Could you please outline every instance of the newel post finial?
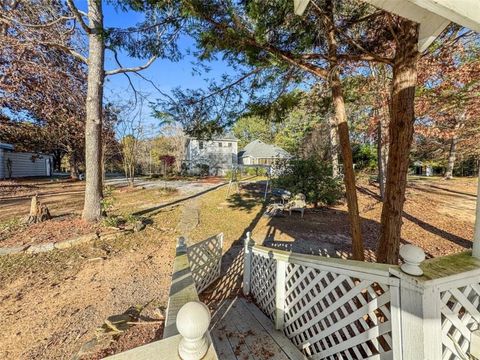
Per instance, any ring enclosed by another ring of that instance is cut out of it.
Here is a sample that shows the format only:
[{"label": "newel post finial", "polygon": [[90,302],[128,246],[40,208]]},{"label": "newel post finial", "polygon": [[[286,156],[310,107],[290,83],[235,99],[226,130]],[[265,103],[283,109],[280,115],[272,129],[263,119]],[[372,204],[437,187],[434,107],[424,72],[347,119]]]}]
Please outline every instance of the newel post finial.
[{"label": "newel post finial", "polygon": [[251,237],[251,233],[249,230],[246,234],[246,236],[244,240],[244,244],[246,247],[249,246],[254,246],[255,244],[254,240]]},{"label": "newel post finial", "polygon": [[177,253],[186,253],[187,251],[187,246],[185,237],[181,236],[178,239],[176,249]]},{"label": "newel post finial", "polygon": [[411,244],[406,244],[401,246],[399,254],[405,262],[401,266],[401,270],[407,274],[415,276],[419,276],[423,275],[423,271],[420,267],[420,264],[426,259],[425,253],[422,248]]},{"label": "newel post finial", "polygon": [[199,360],[204,357],[208,350],[209,344],[207,336],[207,332],[211,319],[210,311],[206,305],[197,301],[185,303],[179,311],[176,318],[176,325],[179,332],[182,337],[178,346],[178,354],[182,360]]}]

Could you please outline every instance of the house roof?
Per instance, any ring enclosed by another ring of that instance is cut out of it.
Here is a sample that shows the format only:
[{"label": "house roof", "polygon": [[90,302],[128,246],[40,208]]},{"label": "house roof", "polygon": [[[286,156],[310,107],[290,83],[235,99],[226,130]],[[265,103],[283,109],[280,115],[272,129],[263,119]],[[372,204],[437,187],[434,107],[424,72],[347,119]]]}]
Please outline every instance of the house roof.
[{"label": "house roof", "polygon": [[[207,140],[211,140],[216,141],[225,140],[238,142],[238,139],[230,132],[228,132],[223,134],[212,137],[214,138],[208,139],[204,139]],[[199,139],[195,137],[188,137],[188,139],[205,140],[203,139]]]},{"label": "house roof", "polygon": [[245,146],[245,147],[239,154],[240,157],[245,157],[250,156],[256,158],[275,158],[273,157],[282,158],[287,158],[292,156],[288,152],[281,148],[275,145],[265,143],[259,140],[254,140]]},{"label": "house roof", "polygon": [[214,140],[223,140],[238,141],[238,139],[230,132],[228,132],[221,135],[217,136],[214,137]]}]

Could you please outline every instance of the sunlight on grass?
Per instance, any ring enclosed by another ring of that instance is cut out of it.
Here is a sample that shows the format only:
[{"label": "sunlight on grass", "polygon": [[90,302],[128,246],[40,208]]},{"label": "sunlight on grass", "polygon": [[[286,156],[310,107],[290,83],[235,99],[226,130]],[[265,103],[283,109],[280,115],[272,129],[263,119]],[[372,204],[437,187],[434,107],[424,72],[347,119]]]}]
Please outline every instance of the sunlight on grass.
[{"label": "sunlight on grass", "polygon": [[198,227],[192,231],[191,238],[192,242],[196,242],[223,231],[225,244],[230,244],[241,239],[246,229],[255,224],[257,218],[261,215],[262,205],[262,199],[248,196],[244,194],[234,194],[226,198],[228,188],[224,187],[204,195],[200,200],[200,219]]}]

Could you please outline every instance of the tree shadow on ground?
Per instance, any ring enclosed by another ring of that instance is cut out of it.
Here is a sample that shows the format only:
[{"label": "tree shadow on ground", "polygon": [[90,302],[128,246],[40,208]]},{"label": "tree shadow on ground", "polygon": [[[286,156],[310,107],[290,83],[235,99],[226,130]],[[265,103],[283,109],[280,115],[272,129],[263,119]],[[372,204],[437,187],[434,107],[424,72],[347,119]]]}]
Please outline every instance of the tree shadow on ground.
[{"label": "tree shadow on ground", "polygon": [[186,201],[192,199],[199,197],[207,193],[215,190],[221,187],[227,185],[223,183],[216,186],[209,188],[198,193],[181,198],[171,201],[149,208],[136,212],[131,215],[136,216],[146,216],[150,217],[155,215],[164,209],[172,206],[177,205]]},{"label": "tree shadow on ground", "polygon": [[403,211],[403,218],[404,218],[416,224],[425,230],[444,239],[445,239],[463,247],[466,249],[470,249],[472,245],[472,241],[466,239],[441,229],[423,221]]},{"label": "tree shadow on ground", "polygon": [[477,196],[474,194],[458,191],[441,187],[439,186],[433,185],[429,185],[430,187],[441,190],[443,191],[452,193],[460,195],[472,197],[472,198],[476,199]]},{"label": "tree shadow on ground", "polygon": [[[256,228],[254,234],[254,240],[258,243],[265,246],[299,253],[341,258],[347,259],[351,257],[351,233],[348,212],[324,207],[317,209],[307,209],[303,218],[297,213],[277,216],[263,220],[261,225]],[[365,256],[367,261],[375,261],[375,251],[380,229],[380,224],[372,220],[361,218],[362,233],[365,249]]]},{"label": "tree shadow on ground", "polygon": [[[207,288],[200,296],[200,300],[213,309],[218,308],[222,302],[236,297],[241,295],[243,277],[244,255],[244,241],[248,232],[253,231],[267,208],[264,203],[249,224],[244,230],[241,236],[233,242],[229,249],[223,254],[222,258],[221,273],[220,277]],[[252,198],[255,203],[254,207],[259,204],[259,199],[258,198]],[[242,209],[243,202],[237,205]],[[252,207],[250,211],[254,208]]]}]

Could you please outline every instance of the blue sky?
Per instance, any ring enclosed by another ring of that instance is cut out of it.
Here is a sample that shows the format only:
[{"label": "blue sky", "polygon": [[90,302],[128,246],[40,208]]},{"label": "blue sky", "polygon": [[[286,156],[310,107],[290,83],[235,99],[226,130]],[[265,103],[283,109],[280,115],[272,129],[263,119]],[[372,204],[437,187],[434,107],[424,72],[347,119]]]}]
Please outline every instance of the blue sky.
[{"label": "blue sky", "polygon": [[[217,77],[224,73],[231,73],[232,71],[225,63],[219,60],[207,65],[212,69],[208,74],[192,74],[192,62],[196,57],[189,55],[185,55],[179,62],[173,62],[168,60],[158,59],[147,69],[142,71],[142,75],[154,82],[157,87],[163,91],[168,93],[174,88],[179,86],[185,88],[195,88],[206,86],[205,78]],[[104,22],[107,27],[126,27],[135,25],[142,20],[142,14],[131,11],[127,13],[121,12],[117,12],[113,6],[104,1]],[[106,101],[133,98],[133,93],[125,75],[120,74],[107,77],[104,94]],[[151,111],[148,105],[148,101],[154,101],[161,96],[158,92],[151,84],[133,74],[130,76],[136,89],[148,95],[145,102],[143,114],[145,114],[146,122],[154,125],[159,124],[157,120],[151,116]],[[193,39],[185,35],[180,38],[178,42],[180,50],[185,54],[189,50],[195,50],[195,45]],[[142,65],[146,60],[131,58],[125,54],[121,54],[120,59],[121,64],[126,67]],[[108,50],[106,53],[106,71],[117,67],[115,61]],[[87,7],[86,0],[76,1],[77,6],[82,10],[86,11]]]}]

